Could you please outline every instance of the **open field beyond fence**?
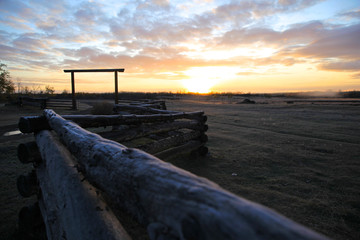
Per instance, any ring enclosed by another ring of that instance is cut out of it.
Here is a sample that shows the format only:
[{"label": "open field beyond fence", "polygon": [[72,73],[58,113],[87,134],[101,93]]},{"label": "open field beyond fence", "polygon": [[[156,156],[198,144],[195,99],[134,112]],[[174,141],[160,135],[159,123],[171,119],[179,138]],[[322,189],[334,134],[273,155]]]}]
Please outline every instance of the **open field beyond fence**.
[{"label": "open field beyond fence", "polygon": [[[208,117],[208,143],[209,153],[206,157],[194,159],[173,159],[170,163],[218,183],[222,187],[240,196],[262,204],[312,229],[335,239],[360,239],[360,106],[346,104],[288,104],[279,101],[266,104],[237,104],[233,102],[200,98],[183,100],[167,101],[168,110],[192,111],[203,110]],[[18,211],[28,203],[32,203],[34,199],[21,199],[16,188],[16,178],[21,174],[26,173],[30,166],[20,164],[15,153],[18,143],[29,141],[33,136],[22,136],[0,137],[0,177],[1,191],[0,195],[1,211],[0,238],[7,239],[16,238],[16,223]],[[16,125],[20,116],[29,115],[39,115],[40,110],[28,108],[20,110],[1,107],[1,135]],[[134,234],[132,239],[142,239]]]}]

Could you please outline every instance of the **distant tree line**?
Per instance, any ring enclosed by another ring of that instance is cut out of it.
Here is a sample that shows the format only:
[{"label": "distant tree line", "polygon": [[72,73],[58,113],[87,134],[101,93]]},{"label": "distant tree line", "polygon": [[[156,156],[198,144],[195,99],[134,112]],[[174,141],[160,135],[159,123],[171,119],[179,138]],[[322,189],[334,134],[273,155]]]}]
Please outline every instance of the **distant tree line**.
[{"label": "distant tree line", "polygon": [[[13,100],[19,96],[53,97],[56,98],[71,98],[71,94],[66,89],[60,94],[55,94],[55,89],[51,86],[47,84],[43,90],[40,86],[33,86],[30,88],[29,86],[21,87],[21,83],[18,83],[17,90],[17,94],[15,94],[15,85],[12,80],[6,64],[0,63],[0,100],[4,100],[8,98]],[[263,94],[253,93],[247,93],[219,92],[221,93],[215,92],[205,94],[206,95],[210,97],[226,97],[230,98],[235,97],[243,97],[247,98],[252,97],[263,97],[270,98],[274,97],[297,98],[320,97],[356,98],[360,98],[360,91],[356,90],[351,91],[327,92],[305,92],[283,93],[267,93]],[[188,96],[205,95],[203,94],[193,93],[179,92],[174,93],[172,92],[119,92],[119,100],[154,99],[163,98],[174,99],[183,96]],[[114,93],[91,93],[79,92],[75,94],[77,99],[114,99]]]},{"label": "distant tree line", "polygon": [[340,92],[340,97],[345,98],[360,98],[360,91],[352,90],[354,91]]},{"label": "distant tree line", "polygon": [[11,78],[9,71],[7,69],[7,65],[2,63],[0,63],[0,100],[3,101],[5,100],[13,102],[19,96],[53,96],[55,92],[55,88],[49,85],[46,85],[44,89],[42,87],[38,86],[34,86],[30,87],[28,86],[22,87],[20,81],[17,85],[17,94],[15,90],[15,85]]}]

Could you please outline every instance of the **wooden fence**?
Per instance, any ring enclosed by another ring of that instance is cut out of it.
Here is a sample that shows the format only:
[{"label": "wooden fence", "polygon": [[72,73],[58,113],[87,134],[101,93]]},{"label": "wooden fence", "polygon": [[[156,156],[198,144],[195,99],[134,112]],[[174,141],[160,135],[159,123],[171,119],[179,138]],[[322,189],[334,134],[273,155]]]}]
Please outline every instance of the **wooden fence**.
[{"label": "wooden fence", "polygon": [[46,108],[46,104],[48,100],[48,98],[38,98],[23,96],[18,98],[18,103],[21,107],[25,105],[40,107],[41,109],[45,109]]},{"label": "wooden fence", "polygon": [[70,99],[59,99],[43,97],[44,98],[38,98],[23,96],[18,98],[18,102],[20,106],[22,106],[26,105],[39,107],[42,109],[50,108],[63,109],[72,109],[73,105],[72,104],[72,100]]},{"label": "wooden fence", "polygon": [[[184,113],[151,108],[146,109],[157,113],[137,115],[85,116],[61,116],[50,110],[45,110],[42,117],[24,117],[20,119],[19,126],[22,132],[35,132],[36,143],[23,144],[18,147],[18,157],[23,163],[34,162],[35,170],[31,175],[18,177],[18,189],[23,196],[38,194],[40,211],[45,225],[48,239],[131,239],[101,196],[111,199],[113,205],[131,214],[135,219],[146,227],[150,239],[305,239],[326,239],[326,238],[284,217],[267,208],[244,199],[226,191],[214,183],[171,165],[148,153],[136,148],[129,148],[118,142],[107,139],[84,129],[86,127],[118,126],[118,136],[123,140],[144,135],[151,136],[160,129],[162,134],[167,133],[165,137],[146,146],[145,151],[163,153],[171,148],[173,153],[199,141],[198,150],[203,148],[206,117],[203,112]],[[183,138],[186,143],[164,150],[173,143],[171,139],[182,128],[188,129],[175,138]],[[117,109],[136,111],[147,107],[135,105],[135,109],[127,106],[116,106]]]}]

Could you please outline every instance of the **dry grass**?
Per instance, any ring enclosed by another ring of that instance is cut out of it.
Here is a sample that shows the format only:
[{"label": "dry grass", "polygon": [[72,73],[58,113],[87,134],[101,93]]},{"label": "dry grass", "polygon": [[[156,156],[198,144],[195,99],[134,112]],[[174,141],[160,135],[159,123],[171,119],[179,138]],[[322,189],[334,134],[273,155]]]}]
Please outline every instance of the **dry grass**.
[{"label": "dry grass", "polygon": [[[171,163],[216,182],[224,188],[240,196],[267,206],[294,220],[328,236],[335,239],[360,239],[360,124],[360,110],[359,106],[341,105],[307,105],[265,104],[245,105],[234,104],[230,101],[203,102],[199,99],[184,101],[166,102],[169,109],[188,111],[204,110],[208,118],[209,154],[206,158],[192,159],[174,159]],[[33,140],[32,136],[20,138],[15,137],[3,142],[0,148],[1,220],[0,239],[12,239],[15,235],[17,214],[21,207],[35,200],[24,200],[18,194],[15,185],[17,176],[27,171],[31,166],[20,164],[15,156],[18,143]],[[11,117],[5,117],[6,125],[16,124],[18,114],[31,114],[29,113],[14,113],[15,122],[10,121]]]}]

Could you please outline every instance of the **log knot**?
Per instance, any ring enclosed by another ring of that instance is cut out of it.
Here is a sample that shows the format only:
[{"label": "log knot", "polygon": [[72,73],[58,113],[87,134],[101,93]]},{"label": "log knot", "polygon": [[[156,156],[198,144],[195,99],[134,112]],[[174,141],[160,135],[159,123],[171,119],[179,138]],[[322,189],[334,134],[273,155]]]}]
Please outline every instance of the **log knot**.
[{"label": "log knot", "polygon": [[158,222],[153,222],[148,225],[147,228],[148,233],[151,240],[177,240],[179,239],[170,228],[166,225],[162,223]]}]

